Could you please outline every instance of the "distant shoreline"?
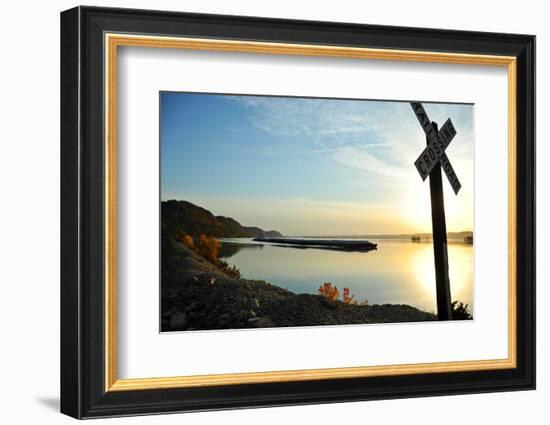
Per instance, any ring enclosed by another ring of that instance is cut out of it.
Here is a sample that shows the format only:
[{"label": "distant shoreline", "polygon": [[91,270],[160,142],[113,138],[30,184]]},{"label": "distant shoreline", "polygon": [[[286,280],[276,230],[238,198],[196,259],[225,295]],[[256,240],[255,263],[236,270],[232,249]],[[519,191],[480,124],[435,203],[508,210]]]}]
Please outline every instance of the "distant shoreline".
[{"label": "distant shoreline", "polygon": [[[292,238],[319,238],[323,239],[330,238],[359,239],[410,239],[414,236],[419,236],[423,238],[432,238],[432,233],[405,233],[403,234],[373,234],[351,235],[337,235],[333,234],[329,235],[301,235],[297,234],[291,235],[285,235],[285,237]],[[462,232],[447,232],[447,239],[461,240],[465,237],[473,236],[473,231],[464,231]]]}]

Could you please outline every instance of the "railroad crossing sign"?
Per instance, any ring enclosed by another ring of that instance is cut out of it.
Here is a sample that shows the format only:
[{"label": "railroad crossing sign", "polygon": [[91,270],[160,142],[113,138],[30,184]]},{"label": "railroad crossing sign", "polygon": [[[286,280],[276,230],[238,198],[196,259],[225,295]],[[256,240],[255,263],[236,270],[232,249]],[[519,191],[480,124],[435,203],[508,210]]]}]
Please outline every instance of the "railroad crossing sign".
[{"label": "railroad crossing sign", "polygon": [[457,195],[461,185],[447,156],[444,152],[456,134],[456,131],[449,117],[438,132],[435,128],[420,102],[410,102],[413,110],[428,139],[428,145],[415,162],[415,166],[424,181],[438,163],[439,162],[445,172],[453,190]]},{"label": "railroad crossing sign", "polygon": [[446,121],[439,131],[437,124],[429,119],[421,103],[417,102],[410,102],[411,106],[426,135],[427,146],[415,162],[415,166],[424,181],[430,175],[430,186],[434,256],[436,280],[436,292],[438,316],[438,320],[452,320],[452,313],[451,296],[448,266],[447,237],[441,170],[443,168],[456,195],[462,186],[461,185],[445,153],[446,148],[457,133],[450,119]]}]

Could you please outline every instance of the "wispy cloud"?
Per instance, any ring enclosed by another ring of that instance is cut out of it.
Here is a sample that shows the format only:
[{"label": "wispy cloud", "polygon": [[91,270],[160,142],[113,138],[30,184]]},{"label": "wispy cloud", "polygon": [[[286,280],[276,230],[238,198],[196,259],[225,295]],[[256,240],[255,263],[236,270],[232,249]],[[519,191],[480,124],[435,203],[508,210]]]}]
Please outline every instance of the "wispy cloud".
[{"label": "wispy cloud", "polygon": [[[361,149],[367,149],[381,147],[385,147],[394,145],[396,143],[373,143],[369,144],[366,144],[350,146],[345,146],[330,148],[324,148],[305,150],[298,150],[286,152],[287,154],[298,155],[311,155],[329,153],[343,152],[345,153],[350,151],[350,149],[360,150]],[[284,153],[276,150],[263,150],[259,153],[264,156],[278,156]]]},{"label": "wispy cloud", "polygon": [[[230,99],[253,112],[250,116],[251,123],[258,129],[274,137],[283,137],[294,136],[306,138],[311,148],[306,151],[291,151],[286,154],[329,154],[338,164],[396,179],[409,178],[411,174],[409,169],[424,145],[425,139],[408,103],[396,102],[358,101],[242,96],[231,96]],[[453,150],[459,161],[466,156],[469,160],[473,154],[472,131],[472,107],[465,105],[429,104],[425,106],[433,119],[445,120],[452,110],[453,120],[461,134],[456,138],[464,143],[454,143]],[[285,153],[275,150],[280,155]]]},{"label": "wispy cloud", "polygon": [[409,175],[402,167],[399,167],[373,155],[367,151],[357,149],[353,147],[339,149],[334,155],[334,159],[340,163],[360,170],[376,172],[377,173],[388,177],[397,178],[403,178]]},{"label": "wispy cloud", "polygon": [[[273,138],[299,137],[304,139],[307,150],[288,150],[284,152],[277,148],[261,154],[265,156],[285,155],[324,154],[331,155],[334,160],[341,165],[395,179],[410,177],[409,169],[426,141],[408,103],[398,102],[357,101],[243,96],[229,96],[226,98],[251,111],[247,118],[255,128]],[[455,112],[460,115],[453,120],[460,122],[464,120],[471,123],[471,107],[457,107]],[[442,116],[449,111],[449,105],[429,105],[434,116]],[[471,146],[463,147],[456,152],[463,155],[471,154]],[[467,130],[461,135],[465,139],[471,139],[470,126],[464,126]]]}]

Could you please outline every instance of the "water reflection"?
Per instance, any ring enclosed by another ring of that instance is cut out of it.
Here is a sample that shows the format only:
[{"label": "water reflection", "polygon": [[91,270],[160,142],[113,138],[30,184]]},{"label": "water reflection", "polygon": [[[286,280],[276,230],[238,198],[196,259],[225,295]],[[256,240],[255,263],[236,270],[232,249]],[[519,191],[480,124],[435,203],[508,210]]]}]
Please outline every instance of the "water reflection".
[{"label": "water reflection", "polygon": [[224,241],[221,246],[218,252],[218,257],[224,259],[231,258],[239,252],[243,250],[252,249],[263,249],[264,244],[248,243],[244,243]]},{"label": "water reflection", "polygon": [[[436,311],[433,246],[430,242],[414,243],[409,240],[393,240],[381,239],[372,241],[378,243],[378,250],[367,252],[350,252],[320,249],[291,249],[285,246],[256,243],[248,239],[238,239],[223,243],[220,254],[228,263],[239,268],[244,278],[265,280],[298,293],[317,293],[319,286],[325,282],[330,282],[340,288],[348,287],[359,301],[367,300],[371,303],[409,304],[427,311]],[[449,242],[448,249],[452,299],[467,303],[473,311],[473,246],[459,242],[455,243]]]}]

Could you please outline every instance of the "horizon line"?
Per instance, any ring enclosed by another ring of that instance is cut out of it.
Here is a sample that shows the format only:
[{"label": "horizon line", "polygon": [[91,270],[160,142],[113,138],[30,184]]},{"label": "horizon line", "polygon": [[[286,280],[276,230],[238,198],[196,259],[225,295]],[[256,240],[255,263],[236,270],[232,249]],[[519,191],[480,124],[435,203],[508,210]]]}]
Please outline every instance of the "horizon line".
[{"label": "horizon line", "polygon": [[[433,232],[387,233],[383,233],[371,234],[367,233],[345,234],[310,234],[312,235],[304,234],[287,234],[276,229],[261,229],[268,232],[271,231],[276,231],[280,233],[284,236],[307,237],[358,237],[390,237],[420,235],[429,235],[433,236]],[[184,199],[161,199],[161,203],[164,202],[174,201],[179,202],[187,202],[205,210],[216,216],[232,218],[244,227],[260,227],[256,224],[251,225],[242,223],[234,217],[224,216],[215,214],[207,208]],[[457,231],[447,231],[447,234],[458,233],[474,233],[473,230],[461,230]]]}]

